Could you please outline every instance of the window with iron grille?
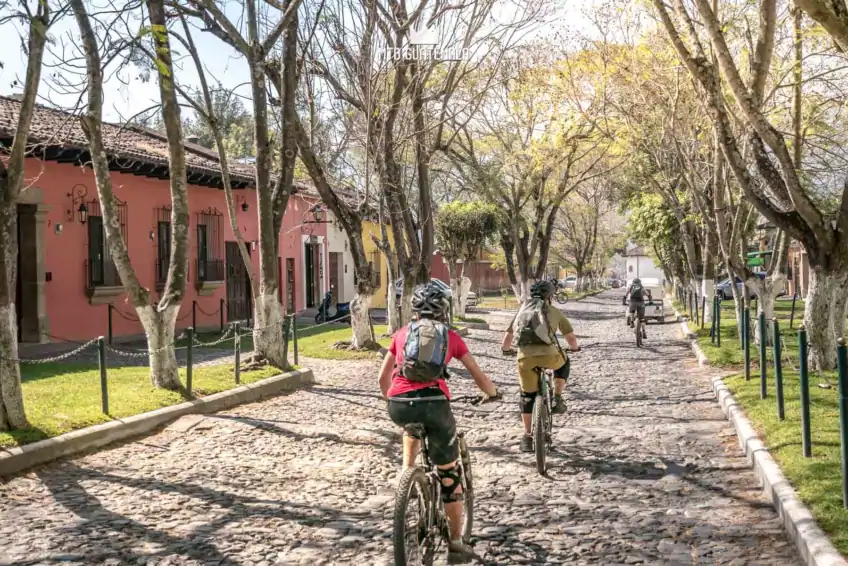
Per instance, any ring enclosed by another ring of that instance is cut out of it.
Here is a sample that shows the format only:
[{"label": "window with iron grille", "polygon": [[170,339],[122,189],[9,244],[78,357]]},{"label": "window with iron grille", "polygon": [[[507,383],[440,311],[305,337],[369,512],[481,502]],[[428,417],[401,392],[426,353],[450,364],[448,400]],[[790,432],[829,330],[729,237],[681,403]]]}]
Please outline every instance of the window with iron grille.
[{"label": "window with iron grille", "polygon": [[196,263],[197,281],[201,282],[208,281],[223,281],[225,277],[225,264],[223,258],[223,214],[215,208],[209,208],[197,214],[197,259]]},{"label": "window with iron grille", "polygon": [[[107,241],[102,210],[98,200],[93,200],[86,203],[88,211],[87,229],[88,249],[88,257],[85,263],[86,288],[91,289],[99,287],[117,287],[122,285],[117,269],[112,259]],[[116,198],[117,214],[122,236],[126,245],[128,241],[127,220],[127,203]]]},{"label": "window with iron grille", "polygon": [[156,253],[155,270],[156,284],[158,289],[163,288],[166,281],[170,262],[171,248],[171,206],[167,206],[156,209]]}]

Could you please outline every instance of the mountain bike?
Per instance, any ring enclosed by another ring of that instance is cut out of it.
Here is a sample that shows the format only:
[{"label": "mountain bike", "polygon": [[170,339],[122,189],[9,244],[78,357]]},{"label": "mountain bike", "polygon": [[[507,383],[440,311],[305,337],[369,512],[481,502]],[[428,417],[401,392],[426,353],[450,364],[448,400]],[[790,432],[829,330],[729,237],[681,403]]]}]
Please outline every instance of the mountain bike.
[{"label": "mountain bike", "polygon": [[567,303],[569,298],[565,289],[563,288],[558,288],[554,294],[554,298],[558,304],[563,304],[563,305]]},{"label": "mountain bike", "polygon": [[636,343],[637,347],[641,347],[643,338],[642,324],[643,324],[641,317],[637,315],[635,318],[634,325],[635,334],[636,338]]},{"label": "mountain bike", "polygon": [[[410,423],[403,428],[407,433],[421,440],[421,465],[406,469],[398,482],[395,501],[393,532],[395,566],[432,565],[443,542],[445,549],[450,539],[449,525],[441,495],[441,483],[436,465],[430,460],[427,441],[423,425]],[[457,434],[460,455],[457,465],[464,498],[461,533],[463,541],[469,542],[473,524],[473,510],[474,496],[470,456],[464,435],[460,430]],[[470,400],[474,403],[480,401],[480,397],[456,397],[451,402]]]},{"label": "mountain bike", "polygon": [[546,475],[546,454],[552,447],[552,418],[553,396],[553,370],[546,368],[534,368],[539,378],[539,384],[538,393],[533,407],[531,431],[536,459],[536,468],[540,475]]}]

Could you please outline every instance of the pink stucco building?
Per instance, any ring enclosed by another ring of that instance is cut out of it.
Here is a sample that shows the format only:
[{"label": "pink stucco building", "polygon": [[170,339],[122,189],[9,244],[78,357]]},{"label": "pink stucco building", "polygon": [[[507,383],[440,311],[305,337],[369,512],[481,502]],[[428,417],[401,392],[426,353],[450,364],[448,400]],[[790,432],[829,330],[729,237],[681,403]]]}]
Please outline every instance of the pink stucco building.
[{"label": "pink stucco building", "polygon": [[[114,336],[138,335],[142,328],[126,298],[104,242],[101,213],[87,147],[77,119],[57,110],[38,108],[31,134],[33,152],[26,164],[27,182],[18,205],[19,243],[17,303],[20,342],[48,342],[60,340],[82,340],[107,334],[110,306]],[[190,234],[189,284],[177,327],[189,327],[194,317],[197,327],[216,327],[220,322],[219,310],[223,299],[224,321],[247,319],[250,300],[243,264],[229,223],[216,152],[188,143]],[[115,193],[120,200],[121,225],[135,271],[143,284],[155,293],[164,281],[170,247],[170,202],[166,138],[142,128],[104,125],[104,135],[110,162]],[[281,299],[291,313],[317,304],[329,282],[325,224],[311,222],[318,196],[303,187],[290,198],[279,237],[278,265],[282,275]],[[238,223],[248,243],[258,240],[256,196],[250,167],[234,166],[233,175]],[[19,102],[12,98],[0,97],[0,144],[10,145],[17,121]],[[258,269],[258,249],[252,250],[253,266]]]}]

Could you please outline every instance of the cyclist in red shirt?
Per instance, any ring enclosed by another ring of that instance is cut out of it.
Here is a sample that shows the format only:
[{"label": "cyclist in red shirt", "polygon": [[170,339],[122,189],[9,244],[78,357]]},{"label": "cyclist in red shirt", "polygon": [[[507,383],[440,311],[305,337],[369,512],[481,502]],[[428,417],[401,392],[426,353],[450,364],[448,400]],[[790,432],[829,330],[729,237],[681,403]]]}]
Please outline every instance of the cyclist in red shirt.
[{"label": "cyclist in red shirt", "polygon": [[[448,546],[448,564],[468,563],[474,556],[473,550],[461,540],[461,521],[463,506],[459,474],[455,469],[460,454],[456,439],[456,423],[450,407],[450,392],[444,377],[428,382],[413,382],[400,375],[408,329],[404,327],[395,333],[379,374],[379,384],[384,397],[388,399],[389,417],[399,426],[414,423],[423,424],[428,441],[431,460],[438,466],[444,505],[450,523],[451,541]],[[499,398],[498,391],[492,382],[480,369],[461,337],[454,330],[449,330],[446,363],[457,358],[470,373],[477,386],[484,393],[483,402]],[[430,282],[415,287],[412,302],[413,312],[420,318],[428,318],[446,323],[446,315],[449,311],[449,299],[441,288]],[[412,467],[420,448],[420,440],[409,436],[405,433],[403,437],[403,468]]]}]

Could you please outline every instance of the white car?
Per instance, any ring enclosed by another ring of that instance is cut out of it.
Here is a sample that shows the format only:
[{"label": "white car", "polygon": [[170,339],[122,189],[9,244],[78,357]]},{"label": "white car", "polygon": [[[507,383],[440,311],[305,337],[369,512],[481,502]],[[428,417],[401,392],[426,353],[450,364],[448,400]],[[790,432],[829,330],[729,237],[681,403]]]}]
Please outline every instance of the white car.
[{"label": "white car", "polygon": [[467,300],[466,305],[469,306],[476,306],[478,303],[478,298],[476,294],[476,293],[469,291],[467,295]]},{"label": "white car", "polygon": [[[665,318],[664,309],[664,288],[661,281],[655,278],[642,278],[641,281],[643,288],[650,291],[652,299],[648,302],[646,294],[645,298],[645,319],[662,322]],[[632,279],[626,281],[625,291],[629,289],[632,283]]]},{"label": "white car", "polygon": [[577,285],[577,276],[569,276],[562,280],[561,281],[562,286],[567,289],[574,289]]}]

